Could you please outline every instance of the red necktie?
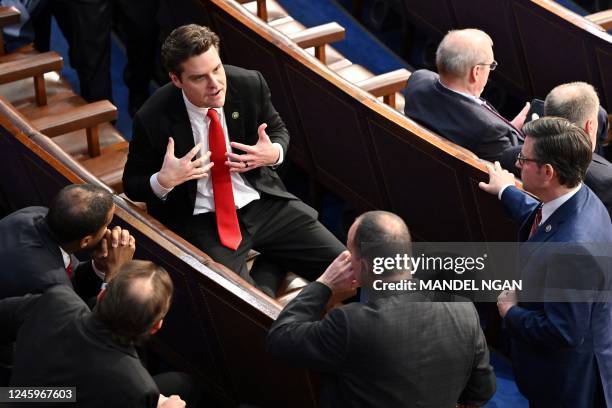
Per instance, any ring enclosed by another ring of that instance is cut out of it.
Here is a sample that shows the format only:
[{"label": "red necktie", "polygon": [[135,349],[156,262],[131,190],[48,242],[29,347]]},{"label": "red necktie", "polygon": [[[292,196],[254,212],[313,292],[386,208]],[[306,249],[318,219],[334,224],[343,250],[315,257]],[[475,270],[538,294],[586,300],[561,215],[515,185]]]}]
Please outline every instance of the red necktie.
[{"label": "red necktie", "polygon": [[532,237],[535,233],[542,219],[542,207],[541,205],[537,207],[536,213],[530,232],[529,237],[528,239]]},{"label": "red necktie", "polygon": [[71,259],[69,264],[66,268],[66,272],[69,278],[70,279],[71,279],[73,274],[73,270],[72,259]]},{"label": "red necktie", "polygon": [[223,245],[233,250],[237,249],[242,239],[235,206],[230,172],[228,166],[224,163],[227,159],[225,138],[223,132],[216,110],[212,109],[208,110],[207,115],[210,119],[209,132],[209,148],[211,152],[211,160],[214,164],[211,170],[212,181],[217,227],[220,240]]}]

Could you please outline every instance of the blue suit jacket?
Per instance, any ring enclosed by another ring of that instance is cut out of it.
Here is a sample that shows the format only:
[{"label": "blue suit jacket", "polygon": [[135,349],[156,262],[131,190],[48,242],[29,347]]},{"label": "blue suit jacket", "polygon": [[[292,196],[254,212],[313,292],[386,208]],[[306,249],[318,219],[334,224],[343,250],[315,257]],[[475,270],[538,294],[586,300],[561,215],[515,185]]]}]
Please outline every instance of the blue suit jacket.
[{"label": "blue suit jacket", "polygon": [[[532,407],[592,407],[605,406],[601,383],[608,403],[612,405],[612,310],[610,304],[591,300],[564,302],[541,301],[537,302],[521,302],[521,296],[526,297],[524,293],[519,295],[519,305],[511,308],[503,321],[511,337],[513,365],[519,389],[529,400]],[[587,186],[583,185],[577,193],[554,212],[536,231],[532,238],[528,237],[539,202],[513,186],[506,189],[502,195],[502,202],[515,220],[520,223],[519,240],[529,244],[521,246],[521,277],[524,287],[541,287],[543,296],[550,296],[549,291],[558,293],[563,286],[555,285],[560,274],[558,264],[564,264],[576,282],[589,287],[609,287],[605,267],[597,255],[597,246],[589,243],[612,243],[612,225],[607,211],[601,202]],[[571,243],[570,252],[562,251],[560,243]],[[528,300],[534,300],[532,294]]]}]

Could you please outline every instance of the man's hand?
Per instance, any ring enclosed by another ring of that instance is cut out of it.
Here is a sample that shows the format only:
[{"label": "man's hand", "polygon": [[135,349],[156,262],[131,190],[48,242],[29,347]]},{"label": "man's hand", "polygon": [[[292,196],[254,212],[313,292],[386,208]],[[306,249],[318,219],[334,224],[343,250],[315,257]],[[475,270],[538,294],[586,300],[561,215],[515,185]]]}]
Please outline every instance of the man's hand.
[{"label": "man's hand", "polygon": [[168,398],[160,394],[160,397],[158,401],[158,408],[182,408],[186,407],[186,403],[180,397],[176,395],[172,395]]},{"label": "man's hand", "polygon": [[527,102],[525,106],[524,107],[511,122],[512,125],[516,128],[520,130],[523,126],[525,122],[528,113],[530,109],[530,102]]},{"label": "man's hand", "polygon": [[499,294],[497,302],[498,311],[503,320],[509,309],[517,304],[516,292],[513,290],[510,291],[504,291]]},{"label": "man's hand", "polygon": [[194,146],[186,155],[179,159],[174,155],[174,140],[170,136],[161,170],[159,171],[157,180],[161,186],[168,189],[172,188],[189,180],[198,179],[208,176],[210,168],[215,164],[210,161],[210,151],[199,158],[193,160],[202,147],[201,142]]},{"label": "man's hand", "polygon": [[342,292],[355,289],[357,282],[351,264],[351,255],[349,251],[343,251],[329,266],[326,270],[317,280],[317,281],[326,285],[335,293]]},{"label": "man's hand", "polygon": [[258,167],[274,165],[278,162],[280,153],[278,149],[271,141],[265,130],[268,125],[264,123],[259,126],[258,131],[258,142],[253,146],[251,146],[235,142],[231,142],[231,147],[245,152],[245,154],[227,153],[228,161],[225,162],[230,168],[230,172],[242,173]]},{"label": "man's hand", "polygon": [[92,255],[96,268],[105,273],[105,281],[110,282],[122,265],[132,260],[135,250],[135,238],[129,234],[129,231],[116,225],[112,230],[107,229],[105,235],[100,242],[97,248],[95,248]]},{"label": "man's hand", "polygon": [[487,164],[488,173],[489,173],[489,183],[481,182],[479,183],[479,187],[483,190],[491,194],[498,195],[500,190],[507,185],[515,185],[515,178],[513,174],[504,169],[502,169],[500,164],[497,160],[493,166]]}]

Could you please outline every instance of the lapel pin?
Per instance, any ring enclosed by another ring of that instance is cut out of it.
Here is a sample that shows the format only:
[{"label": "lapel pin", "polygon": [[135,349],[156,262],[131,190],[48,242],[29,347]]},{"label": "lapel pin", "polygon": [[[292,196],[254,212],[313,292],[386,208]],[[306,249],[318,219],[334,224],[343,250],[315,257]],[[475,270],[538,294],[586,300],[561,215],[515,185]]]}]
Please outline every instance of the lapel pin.
[{"label": "lapel pin", "polygon": [[548,224],[545,228],[545,230],[547,233],[551,231],[552,228],[550,224]]},{"label": "lapel pin", "polygon": [[236,112],[232,112],[232,119],[236,120],[237,119],[238,119],[240,115],[239,116],[239,112],[235,111]]}]

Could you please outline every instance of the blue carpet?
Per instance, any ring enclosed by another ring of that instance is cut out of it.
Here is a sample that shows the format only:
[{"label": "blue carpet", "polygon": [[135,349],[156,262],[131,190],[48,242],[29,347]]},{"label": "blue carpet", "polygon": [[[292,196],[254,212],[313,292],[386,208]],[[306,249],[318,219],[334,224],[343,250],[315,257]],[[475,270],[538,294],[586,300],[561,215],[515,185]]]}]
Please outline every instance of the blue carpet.
[{"label": "blue carpet", "polygon": [[[125,53],[113,38],[111,45],[111,77],[113,89],[113,103],[118,109],[118,118],[115,126],[122,134],[127,141],[131,140],[132,126],[132,121],[127,111],[128,101],[128,90],[123,80],[123,70],[126,63],[126,57]],[[64,67],[60,74],[69,82],[76,93],[80,90],[78,77],[76,72],[70,65],[68,54],[68,45],[59,28],[54,18],[52,22],[50,49],[59,53],[64,59]]]}]

